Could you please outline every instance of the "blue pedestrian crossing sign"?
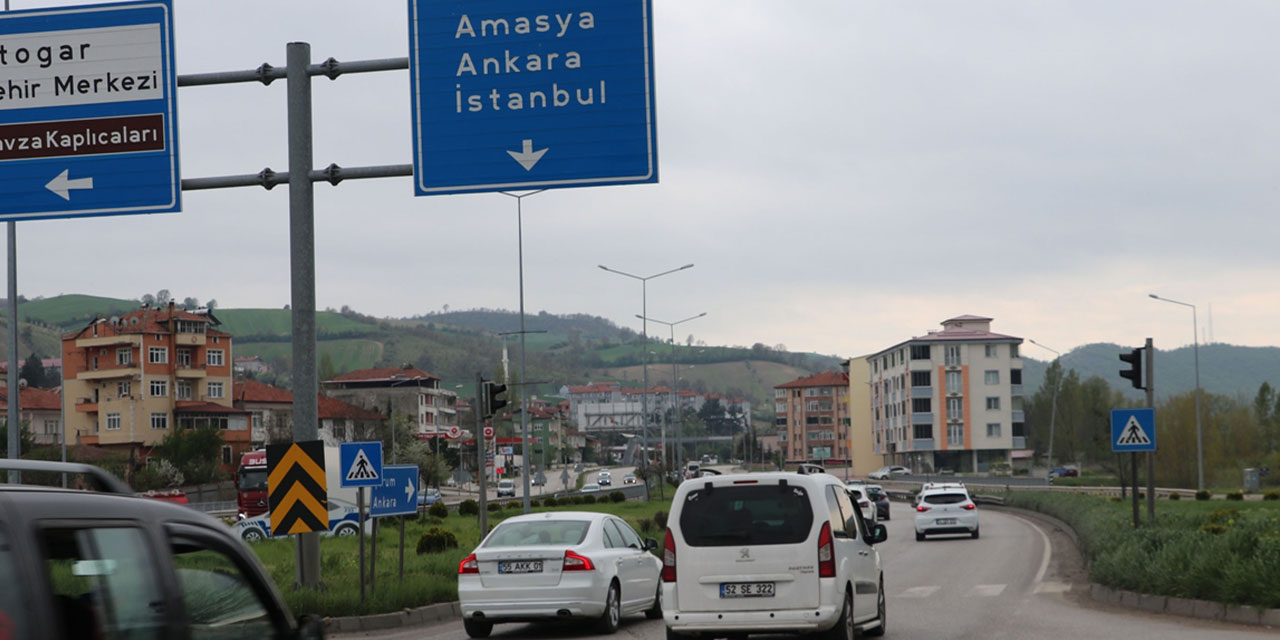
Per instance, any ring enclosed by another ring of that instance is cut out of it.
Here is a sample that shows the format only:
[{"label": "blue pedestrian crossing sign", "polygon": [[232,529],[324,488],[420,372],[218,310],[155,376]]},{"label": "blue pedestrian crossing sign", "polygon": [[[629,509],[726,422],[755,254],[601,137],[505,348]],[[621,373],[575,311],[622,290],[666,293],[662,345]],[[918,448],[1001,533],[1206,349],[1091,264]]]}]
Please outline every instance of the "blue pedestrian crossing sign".
[{"label": "blue pedestrian crossing sign", "polygon": [[341,443],[339,452],[340,468],[340,486],[345,487],[375,487],[382,484],[383,472],[382,441],[361,442]]},{"label": "blue pedestrian crossing sign", "polygon": [[1111,415],[1111,439],[1113,452],[1143,452],[1156,450],[1156,434],[1154,414],[1154,409],[1150,408],[1142,409],[1113,409]]}]

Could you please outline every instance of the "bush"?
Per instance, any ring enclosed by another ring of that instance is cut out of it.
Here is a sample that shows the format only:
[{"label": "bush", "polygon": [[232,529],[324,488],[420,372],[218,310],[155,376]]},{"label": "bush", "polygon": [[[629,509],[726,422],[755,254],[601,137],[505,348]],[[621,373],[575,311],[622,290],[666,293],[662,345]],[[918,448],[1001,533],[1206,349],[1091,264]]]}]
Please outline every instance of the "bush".
[{"label": "bush", "polygon": [[512,500],[506,503],[505,508],[510,509],[522,509],[522,504],[520,501]]},{"label": "bush", "polygon": [[1201,527],[1201,531],[1215,535],[1219,535],[1227,531],[1227,526],[1215,523],[1206,523]]},{"label": "bush", "polygon": [[1280,491],[1274,490],[1270,490],[1265,493],[1262,500],[1271,501],[1280,500]]},{"label": "bush", "polygon": [[624,502],[626,498],[624,494],[621,490],[616,490],[609,493],[609,500],[614,503]]},{"label": "bush", "polygon": [[448,509],[446,505],[443,501],[437,501],[426,510],[428,514],[434,517],[442,519],[446,518],[448,514]]},{"label": "bush", "polygon": [[435,553],[459,547],[455,535],[450,531],[441,527],[436,527],[423,532],[417,544],[416,548],[417,554]]},{"label": "bush", "polygon": [[642,533],[648,533],[652,530],[654,525],[653,521],[647,518],[642,518],[637,523]]},{"label": "bush", "polygon": [[1171,493],[1168,497],[1169,501],[1170,500],[1176,501],[1181,499],[1181,494],[1177,493]]},{"label": "bush", "polygon": [[554,507],[559,503],[555,497],[548,497],[543,500],[543,505],[549,507]]},{"label": "bush", "polygon": [[653,518],[653,522],[656,527],[660,529],[665,529],[667,526],[667,513],[660,510],[654,513]]},{"label": "bush", "polygon": [[1244,495],[1243,491],[1235,491],[1229,492],[1225,495],[1227,500],[1236,501],[1240,501],[1244,500]]},{"label": "bush", "polygon": [[486,503],[488,512],[495,512],[501,509],[501,505],[496,501]]},{"label": "bush", "polygon": [[530,506],[531,508],[535,508],[541,506],[541,502],[537,499],[535,498],[531,498],[530,501]]},{"label": "bush", "polygon": [[472,499],[468,499],[459,504],[458,511],[460,515],[477,515],[480,513],[478,503]]},{"label": "bush", "polygon": [[1198,490],[1195,494],[1195,499],[1198,501],[1206,501],[1211,499],[1211,493],[1207,490]]},{"label": "bush", "polygon": [[581,499],[583,504],[595,504],[597,501],[595,496],[589,494],[581,497]]},{"label": "bush", "polygon": [[583,504],[584,500],[582,496],[573,496],[570,500],[571,504],[578,505]]}]

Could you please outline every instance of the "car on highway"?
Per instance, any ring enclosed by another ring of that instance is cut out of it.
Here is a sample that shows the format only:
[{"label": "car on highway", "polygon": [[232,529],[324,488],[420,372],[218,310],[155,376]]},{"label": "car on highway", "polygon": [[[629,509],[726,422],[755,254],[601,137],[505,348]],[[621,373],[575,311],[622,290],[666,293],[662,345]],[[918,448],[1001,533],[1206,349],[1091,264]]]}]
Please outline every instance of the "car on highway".
[{"label": "car on highway", "polygon": [[503,479],[498,481],[496,492],[496,496],[499,498],[504,497],[515,497],[515,484],[513,480],[509,479]]},{"label": "car on highway", "polygon": [[674,496],[662,546],[662,605],[668,640],[698,637],[743,637],[749,634],[820,633],[825,637],[851,640],[856,634],[883,636],[887,622],[882,563],[874,545],[888,538],[885,525],[872,525],[852,500],[842,480],[822,472],[792,473],[777,472],[713,476],[681,483]]},{"label": "car on highway", "polygon": [[863,485],[846,483],[846,491],[849,493],[850,499],[856,503],[863,516],[867,518],[874,523],[878,515],[874,505],[870,498],[866,493]]},{"label": "car on highway", "polygon": [[439,489],[435,487],[430,487],[423,490],[418,493],[418,506],[423,508],[431,506],[442,499],[442,497]]},{"label": "car on highway", "polygon": [[875,505],[878,520],[890,520],[890,500],[886,491],[879,485],[865,485],[864,490],[867,496]]},{"label": "car on highway", "polygon": [[219,520],[187,506],[136,496],[127,484],[103,470],[85,464],[3,459],[0,468],[24,472],[24,479],[66,472],[72,485],[94,490],[0,483],[0,576],[0,638],[196,638],[229,633],[241,638],[323,638],[323,622],[319,616],[293,617],[259,559]]},{"label": "car on highway", "polygon": [[583,619],[593,621],[598,632],[609,634],[617,630],[623,616],[642,613],[652,620],[663,616],[659,577],[662,562],[649,551],[658,549],[657,539],[643,539],[623,520],[610,514],[566,511],[556,511],[510,517],[499,524],[458,566],[458,594],[465,632],[472,638],[489,637],[495,623]]},{"label": "car on highway", "polygon": [[632,473],[629,473],[624,476],[623,481],[623,485],[632,484],[637,484],[637,479],[636,475]]},{"label": "car on highway", "polygon": [[601,486],[611,486],[612,482],[612,477],[610,471],[600,471],[597,476],[597,483]]},{"label": "car on highway", "polygon": [[917,497],[916,506],[915,530],[917,542],[925,540],[927,535],[966,533],[975,539],[980,537],[980,527],[978,511],[964,485],[959,483],[926,483]]},{"label": "car on highway", "polygon": [[581,493],[594,493],[600,491],[600,485],[595,483],[587,483],[582,486],[580,490]]},{"label": "car on highway", "polygon": [[1079,477],[1079,469],[1072,467],[1058,467],[1051,470],[1049,476],[1050,478],[1065,477]]},{"label": "car on highway", "polygon": [[896,465],[888,465],[880,468],[868,474],[868,479],[881,480],[885,480],[900,476],[906,476],[911,475],[911,471],[907,467]]},{"label": "car on highway", "polygon": [[457,488],[458,484],[457,480],[453,477],[449,477],[445,482],[445,486],[451,488]]}]

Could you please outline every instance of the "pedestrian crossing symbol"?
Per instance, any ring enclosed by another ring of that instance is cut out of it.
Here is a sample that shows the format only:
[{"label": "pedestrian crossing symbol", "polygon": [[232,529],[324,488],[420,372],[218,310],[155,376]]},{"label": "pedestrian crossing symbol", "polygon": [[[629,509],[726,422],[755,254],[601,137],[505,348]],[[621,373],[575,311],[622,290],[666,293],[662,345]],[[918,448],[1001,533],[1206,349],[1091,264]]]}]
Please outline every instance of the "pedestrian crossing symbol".
[{"label": "pedestrian crossing symbol", "polygon": [[380,441],[340,443],[340,453],[341,487],[379,486],[382,484],[382,449]]},{"label": "pedestrian crossing symbol", "polygon": [[1154,409],[1113,409],[1111,417],[1113,452],[1140,452],[1156,450],[1156,434],[1154,416]]}]

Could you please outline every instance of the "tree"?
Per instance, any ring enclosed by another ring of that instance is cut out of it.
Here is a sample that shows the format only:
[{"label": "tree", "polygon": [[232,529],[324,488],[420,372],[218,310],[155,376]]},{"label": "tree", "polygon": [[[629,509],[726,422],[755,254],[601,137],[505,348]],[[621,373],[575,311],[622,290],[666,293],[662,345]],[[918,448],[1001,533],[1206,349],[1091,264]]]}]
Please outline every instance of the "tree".
[{"label": "tree", "polygon": [[183,299],[182,308],[189,311],[193,310],[199,307],[199,302],[197,298],[193,297],[187,297]]},{"label": "tree", "polygon": [[207,309],[211,311],[215,309],[217,303],[216,299],[210,299],[205,305]]},{"label": "tree", "polygon": [[[31,451],[35,445],[34,437],[27,422],[23,421],[20,425],[19,440],[19,446],[20,456]],[[6,458],[8,454],[9,438],[7,420],[4,420],[0,425],[0,450]]]},{"label": "tree", "polygon": [[329,353],[325,352],[321,357],[318,373],[319,380],[326,381],[333,379],[337,374],[335,366]]},{"label": "tree", "polygon": [[160,305],[164,305],[168,303],[172,298],[170,290],[161,288],[156,294],[156,303]]},{"label": "tree", "polygon": [[50,385],[45,372],[41,358],[33,351],[25,360],[20,370],[19,377],[27,381],[27,385],[34,388],[44,388]]},{"label": "tree", "polygon": [[224,443],[218,428],[210,426],[189,429],[179,428],[173,430],[163,439],[154,455],[171,463],[189,483],[200,484],[221,480],[223,475],[220,466],[220,453]]},{"label": "tree", "polygon": [[150,306],[154,305],[156,301],[155,298],[152,294],[148,293],[141,296],[141,302],[143,306]]}]

